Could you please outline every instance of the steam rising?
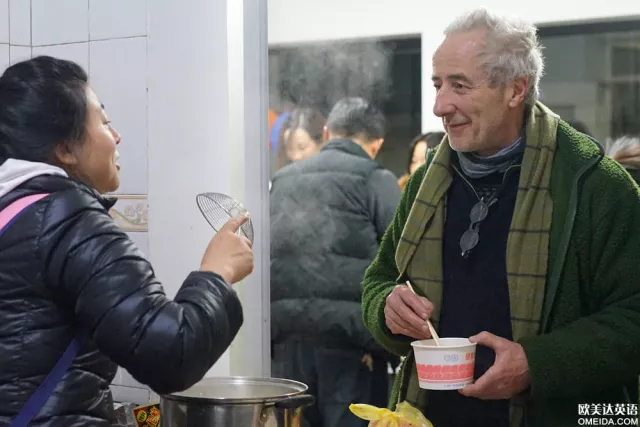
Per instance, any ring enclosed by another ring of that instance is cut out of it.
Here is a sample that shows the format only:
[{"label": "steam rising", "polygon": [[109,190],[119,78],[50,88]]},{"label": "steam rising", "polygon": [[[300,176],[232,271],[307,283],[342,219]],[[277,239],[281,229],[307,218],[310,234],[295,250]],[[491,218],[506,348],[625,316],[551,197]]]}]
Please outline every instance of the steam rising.
[{"label": "steam rising", "polygon": [[[271,277],[279,279],[277,284],[272,283],[272,300],[320,297],[328,300],[345,299],[359,302],[361,274],[354,280],[352,272],[361,266],[363,275],[369,259],[375,256],[375,248],[362,248],[358,244],[366,239],[371,231],[364,223],[362,227],[351,226],[335,216],[338,211],[358,212],[364,209],[346,195],[350,194],[349,182],[334,178],[321,168],[311,173],[296,176],[296,183],[276,178],[271,191]],[[337,42],[300,46],[278,50],[270,58],[272,84],[271,105],[276,104],[276,100],[292,102],[295,106],[316,108],[326,115],[339,100],[345,97],[362,97],[379,106],[389,99],[391,92],[391,80],[389,76],[391,69],[392,48],[386,43],[369,41],[365,42]],[[335,284],[335,274],[327,268],[349,272],[343,284]],[[301,287],[300,280],[313,280],[313,283],[303,283]],[[330,178],[337,185],[329,185]],[[275,258],[281,262],[272,263]]]},{"label": "steam rising", "polygon": [[[273,240],[275,246],[291,255],[307,257],[316,260],[330,250],[336,239],[336,233],[340,236],[339,231],[336,223],[333,218],[332,201],[335,205],[336,197],[326,186],[322,179],[317,177],[308,178],[304,176],[298,178],[298,183],[307,181],[316,181],[318,185],[301,185],[294,188],[290,187],[284,192],[277,191],[272,196],[271,203],[275,208],[272,212],[272,223],[278,231],[287,230],[287,233],[278,233]],[[279,183],[275,183],[278,191]]]},{"label": "steam rising", "polygon": [[[366,227],[358,228],[348,228],[345,222],[335,217],[341,205],[348,211],[355,208],[344,197],[342,191],[330,191],[336,187],[321,185],[324,180],[329,180],[322,174],[309,174],[296,177],[296,182],[274,182],[274,192],[271,198],[271,260],[278,259],[278,263],[271,265],[272,281],[276,276],[279,280],[277,286],[272,287],[272,297],[276,299],[295,298],[322,298],[333,299],[337,298],[336,291],[343,298],[351,292],[352,300],[358,300],[360,296],[359,281],[342,285],[335,283],[333,271],[327,271],[327,268],[334,268],[338,271],[352,271],[357,262],[351,258],[335,256],[339,254],[352,257],[372,258],[376,253],[365,253],[370,249],[357,246],[363,239],[359,235],[367,232]],[[311,186],[304,183],[314,179],[319,185]],[[313,277],[313,283],[305,283],[301,285],[300,280],[308,280]],[[345,265],[341,265],[336,259],[344,261]]]},{"label": "steam rising", "polygon": [[388,76],[390,69],[391,49],[378,42],[338,42],[298,47],[284,51],[278,56],[281,62],[278,72],[278,89],[280,97],[291,101],[299,106],[318,106],[326,110],[330,109],[337,101],[346,96],[359,96],[378,104],[387,100],[390,94],[390,80]]}]

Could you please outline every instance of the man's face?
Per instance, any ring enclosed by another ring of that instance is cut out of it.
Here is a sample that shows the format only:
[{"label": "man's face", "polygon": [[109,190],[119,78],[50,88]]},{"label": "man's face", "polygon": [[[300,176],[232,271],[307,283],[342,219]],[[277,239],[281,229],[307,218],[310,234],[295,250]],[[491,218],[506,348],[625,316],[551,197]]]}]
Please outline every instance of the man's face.
[{"label": "man's face", "polygon": [[[441,117],[452,148],[459,152],[475,152],[481,155],[489,155],[512,143],[517,137],[517,125],[511,122],[519,120],[513,110],[523,104],[524,95],[518,93],[523,83],[526,95],[526,79],[518,79],[501,88],[490,88],[488,79],[478,58],[485,38],[484,31],[471,31],[447,36],[434,55],[433,60],[433,74],[432,79],[437,92],[433,111],[436,116]],[[516,128],[516,136],[512,135]]]}]

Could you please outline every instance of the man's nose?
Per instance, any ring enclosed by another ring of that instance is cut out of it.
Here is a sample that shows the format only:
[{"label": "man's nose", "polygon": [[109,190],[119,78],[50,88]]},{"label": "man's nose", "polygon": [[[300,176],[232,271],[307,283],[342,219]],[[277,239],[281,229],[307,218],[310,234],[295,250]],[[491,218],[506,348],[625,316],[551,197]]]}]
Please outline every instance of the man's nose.
[{"label": "man's nose", "polygon": [[451,115],[455,113],[455,109],[454,105],[450,102],[449,98],[444,91],[440,90],[436,95],[436,97],[433,109],[433,113],[438,117],[444,117],[448,115]]}]

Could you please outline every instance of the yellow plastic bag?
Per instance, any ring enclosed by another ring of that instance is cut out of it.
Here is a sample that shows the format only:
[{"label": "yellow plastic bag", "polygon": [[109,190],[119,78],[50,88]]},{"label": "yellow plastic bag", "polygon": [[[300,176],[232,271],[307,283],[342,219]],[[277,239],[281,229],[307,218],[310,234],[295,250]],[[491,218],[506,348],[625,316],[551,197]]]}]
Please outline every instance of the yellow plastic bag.
[{"label": "yellow plastic bag", "polygon": [[349,408],[351,412],[360,418],[366,420],[371,421],[370,426],[381,427],[433,427],[432,423],[426,419],[424,415],[418,410],[405,401],[397,405],[395,413],[385,408],[378,408],[370,405],[362,404],[351,404]]}]

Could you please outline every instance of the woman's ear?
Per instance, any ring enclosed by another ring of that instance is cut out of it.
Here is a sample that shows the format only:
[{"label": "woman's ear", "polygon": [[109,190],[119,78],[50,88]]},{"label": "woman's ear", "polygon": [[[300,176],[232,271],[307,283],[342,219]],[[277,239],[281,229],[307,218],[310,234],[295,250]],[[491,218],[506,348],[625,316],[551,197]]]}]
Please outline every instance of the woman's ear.
[{"label": "woman's ear", "polygon": [[69,166],[75,166],[78,162],[77,157],[71,148],[69,143],[61,143],[56,145],[54,149],[54,161],[62,167]]}]

